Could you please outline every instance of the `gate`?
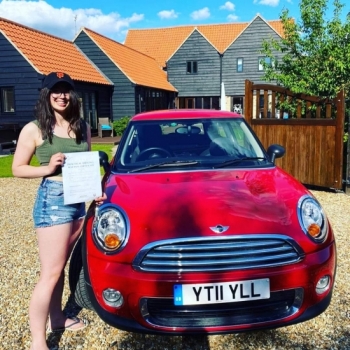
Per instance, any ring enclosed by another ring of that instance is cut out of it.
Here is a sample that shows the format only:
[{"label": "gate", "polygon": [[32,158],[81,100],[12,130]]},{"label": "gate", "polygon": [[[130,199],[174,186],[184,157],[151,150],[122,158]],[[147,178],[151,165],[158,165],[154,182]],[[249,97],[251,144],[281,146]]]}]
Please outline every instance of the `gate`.
[{"label": "gate", "polygon": [[[276,164],[299,180],[303,184],[337,189],[341,190],[343,186],[343,139],[345,115],[345,106],[344,91],[340,92],[335,99],[322,99],[318,97],[301,94],[295,94],[283,87],[267,84],[256,84],[246,79],[245,86],[245,118],[260,139],[265,149],[271,144],[279,144],[286,148],[286,153],[284,157],[276,160]],[[283,101],[288,101],[288,105],[293,106],[287,108]]]}]

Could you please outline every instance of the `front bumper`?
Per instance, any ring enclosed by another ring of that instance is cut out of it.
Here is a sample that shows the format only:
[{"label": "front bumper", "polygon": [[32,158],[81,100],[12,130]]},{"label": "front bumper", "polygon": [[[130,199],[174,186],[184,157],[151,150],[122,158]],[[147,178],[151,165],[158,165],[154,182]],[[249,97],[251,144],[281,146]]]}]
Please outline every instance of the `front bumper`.
[{"label": "front bumper", "polygon": [[[119,264],[94,256],[84,257],[89,269],[85,269],[85,275],[89,296],[95,310],[101,319],[112,326],[124,330],[152,334],[191,334],[206,333],[210,334],[231,333],[259,329],[280,327],[302,322],[317,316],[326,310],[331,300],[336,266],[336,254],[335,243],[318,252],[306,255],[301,262],[289,265],[273,268],[217,273],[158,274],[136,271],[129,265]],[[191,283],[213,283],[259,279],[267,277],[270,281],[271,298],[266,300],[232,303],[199,305],[175,307],[173,301],[173,285]],[[118,310],[105,304],[102,297],[102,291],[108,288],[112,288],[121,292],[124,298],[124,304]],[[315,288],[318,280],[325,275],[330,276],[331,280],[329,289],[321,295],[316,294]]]}]

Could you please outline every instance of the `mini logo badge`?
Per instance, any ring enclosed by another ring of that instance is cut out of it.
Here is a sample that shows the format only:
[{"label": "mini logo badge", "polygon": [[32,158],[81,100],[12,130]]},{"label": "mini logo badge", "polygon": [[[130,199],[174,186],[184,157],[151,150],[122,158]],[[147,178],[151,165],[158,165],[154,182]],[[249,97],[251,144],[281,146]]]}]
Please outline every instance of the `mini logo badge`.
[{"label": "mini logo badge", "polygon": [[62,78],[64,77],[64,73],[60,72],[58,72],[57,75],[57,77],[61,79]]},{"label": "mini logo badge", "polygon": [[230,226],[217,225],[214,227],[210,227],[210,229],[214,232],[218,234],[220,234],[227,231],[229,227]]}]

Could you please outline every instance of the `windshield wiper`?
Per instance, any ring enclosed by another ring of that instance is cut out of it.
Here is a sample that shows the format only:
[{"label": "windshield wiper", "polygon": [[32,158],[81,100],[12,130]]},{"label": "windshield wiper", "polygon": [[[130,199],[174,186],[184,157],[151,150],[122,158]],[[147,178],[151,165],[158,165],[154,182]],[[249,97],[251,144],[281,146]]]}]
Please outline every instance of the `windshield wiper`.
[{"label": "windshield wiper", "polygon": [[242,162],[243,161],[260,160],[268,160],[264,157],[246,157],[242,158],[239,158],[225,161],[217,165],[213,166],[213,168],[220,168],[224,167],[238,163]]},{"label": "windshield wiper", "polygon": [[200,162],[192,160],[188,160],[186,161],[167,161],[159,163],[148,165],[140,168],[134,169],[129,171],[129,173],[139,172],[145,170],[156,168],[171,166],[171,167],[174,166],[191,165],[195,165],[199,163]]}]

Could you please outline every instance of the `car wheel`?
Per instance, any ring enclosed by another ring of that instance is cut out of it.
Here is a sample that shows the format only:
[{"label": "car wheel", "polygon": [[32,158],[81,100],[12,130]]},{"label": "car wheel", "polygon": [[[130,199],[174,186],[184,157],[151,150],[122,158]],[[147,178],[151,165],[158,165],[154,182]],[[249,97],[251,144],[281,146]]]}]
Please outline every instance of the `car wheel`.
[{"label": "car wheel", "polygon": [[84,272],[82,260],[82,255],[81,251],[82,247],[81,239],[79,239],[75,246],[71,256],[69,268],[69,284],[72,296],[77,305],[83,308],[94,310],[90,300],[88,294],[85,282]]}]

